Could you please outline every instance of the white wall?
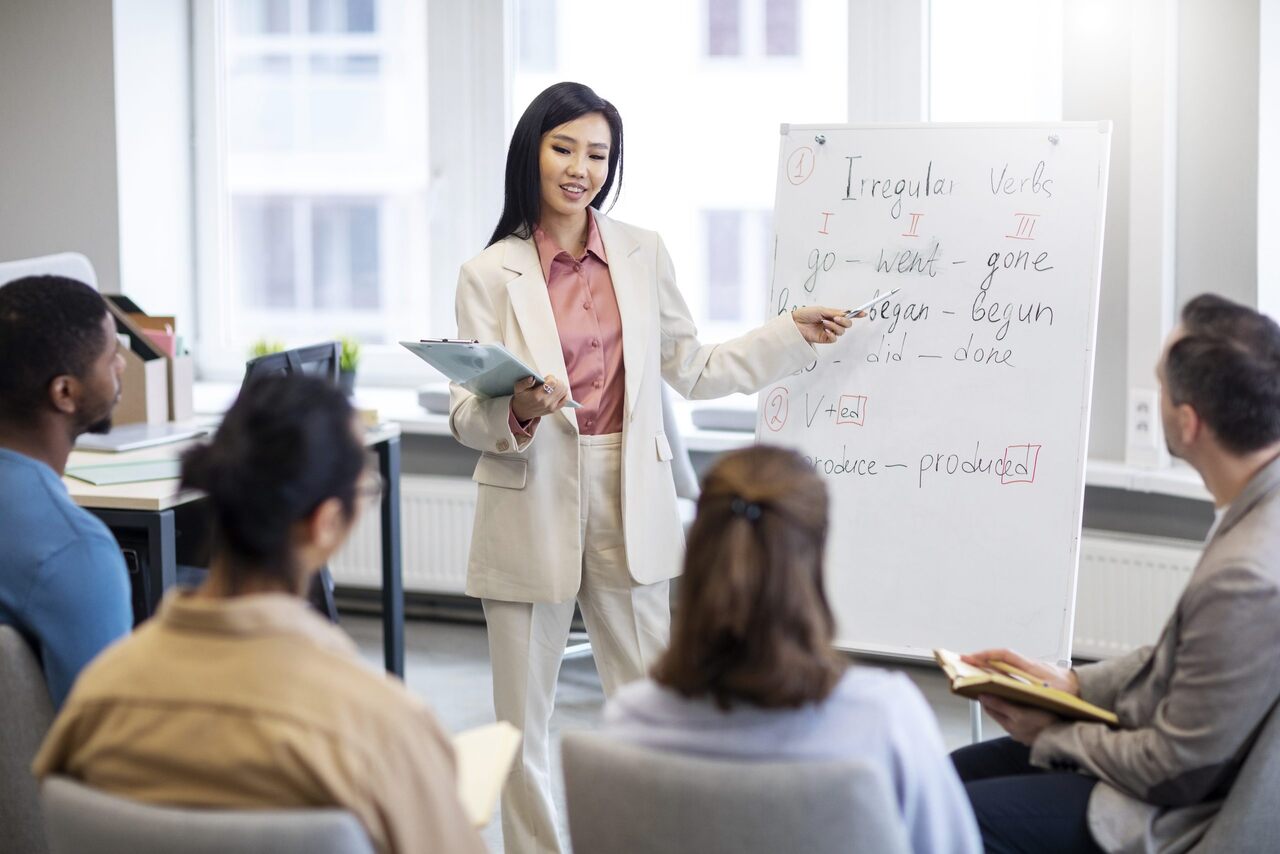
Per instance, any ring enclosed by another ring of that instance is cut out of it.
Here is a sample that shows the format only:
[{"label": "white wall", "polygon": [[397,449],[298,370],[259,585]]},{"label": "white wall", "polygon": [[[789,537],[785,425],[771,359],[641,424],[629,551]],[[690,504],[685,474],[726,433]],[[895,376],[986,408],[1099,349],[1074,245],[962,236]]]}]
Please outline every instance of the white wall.
[{"label": "white wall", "polygon": [[1259,0],[1179,0],[1177,279],[1178,307],[1195,295],[1209,290],[1250,305],[1257,305],[1259,146]]},{"label": "white wall", "polygon": [[72,0],[0,0],[0,259],[12,259],[70,250],[84,253],[94,265],[102,291],[119,291],[120,263],[116,157],[116,120],[113,82],[112,7],[107,3]]},{"label": "white wall", "polygon": [[114,52],[120,254],[120,279],[122,290],[149,313],[178,315],[180,333],[189,340],[196,327],[193,314],[192,185],[190,50],[189,12],[187,3],[170,0],[114,0]]},{"label": "white wall", "polygon": [[[1280,57],[1265,44],[1280,45],[1280,0],[1167,0],[1177,7],[1176,177],[1176,307],[1200,292],[1211,291],[1253,306],[1266,302],[1267,287],[1259,288],[1259,273],[1274,280],[1270,288],[1280,305],[1280,263],[1267,255],[1267,234],[1280,234],[1280,206],[1259,189],[1260,182],[1280,183],[1280,112]],[[1129,0],[1072,0],[1064,5],[1064,120],[1110,118],[1114,124],[1089,454],[1096,458],[1125,459],[1126,365],[1131,324],[1145,321],[1128,315],[1130,244],[1130,183],[1133,164],[1151,152],[1131,149],[1130,71],[1133,58],[1133,3]],[[1152,366],[1159,353],[1150,353]]]},{"label": "white wall", "polygon": [[1280,235],[1280,0],[1261,0],[1257,41],[1259,45],[1258,132],[1258,232],[1257,261],[1259,285],[1259,308],[1274,317],[1280,317],[1280,255],[1275,244]]},{"label": "white wall", "polygon": [[0,0],[0,260],[71,250],[85,253],[94,265],[102,291],[127,293],[151,313],[177,313],[191,319],[192,291],[189,45],[188,4],[174,0],[115,0],[111,3],[76,0]]},{"label": "white wall", "polygon": [[1129,216],[1130,157],[1129,88],[1131,21],[1129,3],[1110,0],[1074,0],[1064,5],[1063,84],[1063,120],[1112,120],[1113,126],[1091,418],[1089,454],[1094,458],[1120,459],[1124,458],[1128,316]]}]

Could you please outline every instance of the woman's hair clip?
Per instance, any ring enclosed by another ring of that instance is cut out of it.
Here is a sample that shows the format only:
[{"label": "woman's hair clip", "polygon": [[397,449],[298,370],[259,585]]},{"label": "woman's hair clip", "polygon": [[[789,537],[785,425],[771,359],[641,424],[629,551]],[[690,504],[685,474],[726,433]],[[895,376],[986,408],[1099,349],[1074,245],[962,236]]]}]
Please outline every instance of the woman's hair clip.
[{"label": "woman's hair clip", "polygon": [[762,508],[757,502],[749,502],[740,497],[736,497],[732,499],[730,507],[732,513],[736,516],[742,517],[746,519],[750,522],[754,522],[759,519],[762,513]]}]

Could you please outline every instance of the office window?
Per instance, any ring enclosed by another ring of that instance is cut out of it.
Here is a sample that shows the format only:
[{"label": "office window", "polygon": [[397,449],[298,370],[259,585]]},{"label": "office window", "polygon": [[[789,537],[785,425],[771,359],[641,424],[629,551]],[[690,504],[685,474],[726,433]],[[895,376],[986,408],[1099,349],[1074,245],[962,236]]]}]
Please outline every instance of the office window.
[{"label": "office window", "polygon": [[770,56],[796,56],[799,48],[799,28],[798,24],[799,0],[765,0],[765,53]]},{"label": "office window", "polygon": [[[794,10],[796,56],[784,62],[764,54],[765,0],[742,0],[725,6],[755,17],[756,47],[730,62],[707,61],[708,20],[716,1],[654,0],[644,4],[601,4],[586,0],[558,0],[559,24],[555,73],[537,73],[518,67],[512,76],[512,125],[539,91],[560,80],[581,80],[618,107],[626,130],[624,171],[621,194],[609,216],[659,232],[672,258],[679,287],[704,340],[714,341],[737,335],[766,319],[773,250],[769,218],[776,187],[780,123],[844,122],[847,115],[848,3],[844,0],[805,0],[776,7]],[[628,34],[626,38],[600,39],[603,31]],[[654,59],[654,45],[662,46],[661,62]],[[515,0],[517,14],[527,0]]]},{"label": "office window", "polygon": [[931,0],[929,32],[930,120],[935,121],[1060,121],[1062,117],[1063,36],[1063,0]]},{"label": "office window", "polygon": [[707,316],[713,321],[738,320],[741,313],[743,262],[742,248],[743,213],[738,211],[705,211],[707,275]]},{"label": "office window", "polygon": [[707,0],[707,51],[709,56],[738,56],[741,52],[741,0]]},{"label": "office window", "polygon": [[201,364],[206,374],[234,374],[254,341],[265,337],[292,346],[348,335],[367,343],[366,355],[393,348],[398,339],[422,336],[429,320],[426,53],[426,0],[213,0],[226,12],[211,19],[219,29],[215,63],[224,94],[215,137],[222,145],[218,180],[203,203],[208,214],[201,226],[225,229],[226,238],[216,243],[221,273],[201,282],[213,292],[201,296]]},{"label": "office window", "polygon": [[710,322],[738,324],[748,326],[765,319],[766,311],[762,306],[768,292],[773,259],[772,212],[765,210],[709,210],[703,212],[707,295],[705,316]]},{"label": "office window", "polygon": [[800,0],[705,0],[706,22],[705,50],[708,57],[796,57],[800,49]]},{"label": "office window", "polygon": [[556,48],[557,0],[524,0],[517,10],[517,49],[520,68],[527,71],[553,71],[555,66]]}]

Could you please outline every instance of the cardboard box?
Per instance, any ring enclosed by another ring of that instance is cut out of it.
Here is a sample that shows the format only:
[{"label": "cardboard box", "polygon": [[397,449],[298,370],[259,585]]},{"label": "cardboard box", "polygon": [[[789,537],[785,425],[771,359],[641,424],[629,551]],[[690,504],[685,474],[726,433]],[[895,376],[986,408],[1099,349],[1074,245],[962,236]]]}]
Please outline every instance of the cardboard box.
[{"label": "cardboard box", "polygon": [[170,420],[169,361],[139,326],[129,319],[126,313],[108,299],[107,305],[115,320],[118,333],[128,338],[129,346],[124,352],[125,364],[120,400],[113,416],[113,424],[162,423]]},{"label": "cardboard box", "polygon": [[[145,371],[135,365],[131,371],[130,360],[126,357],[125,390],[122,394],[121,407],[125,405],[129,379],[143,385],[144,404],[133,400],[123,417],[132,420],[122,420],[119,407],[113,420],[117,423],[153,423],[168,421],[184,421],[193,417],[194,360],[188,355],[171,355],[174,338],[175,319],[170,316],[151,316],[128,308],[137,308],[132,302],[109,296],[107,300],[121,332],[130,335],[131,348],[141,361],[149,364],[158,357],[164,360],[165,369],[158,382],[166,388],[166,399],[164,415],[157,418],[155,414],[158,397],[146,384],[157,382],[152,375],[156,370],[150,367]],[[134,344],[135,338],[141,338],[141,345]]]}]

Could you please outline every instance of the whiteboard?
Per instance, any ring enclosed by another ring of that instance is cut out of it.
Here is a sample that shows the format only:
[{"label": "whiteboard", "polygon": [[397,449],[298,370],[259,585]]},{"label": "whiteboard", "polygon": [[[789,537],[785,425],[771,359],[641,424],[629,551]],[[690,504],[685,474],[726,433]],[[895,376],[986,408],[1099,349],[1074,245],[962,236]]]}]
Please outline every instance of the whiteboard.
[{"label": "whiteboard", "polygon": [[760,393],[756,440],[795,448],[825,477],[831,498],[826,587],[837,619],[837,646],[854,651],[924,658],[937,646],[964,651],[1008,645],[1042,661],[1070,660],[1111,126],[1105,122],[1020,125],[783,125],[779,155],[769,316],[812,304],[847,308],[901,287],[894,297],[882,300],[836,344],[819,347],[818,361]]}]

